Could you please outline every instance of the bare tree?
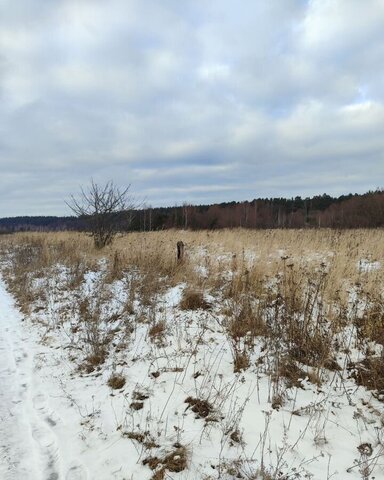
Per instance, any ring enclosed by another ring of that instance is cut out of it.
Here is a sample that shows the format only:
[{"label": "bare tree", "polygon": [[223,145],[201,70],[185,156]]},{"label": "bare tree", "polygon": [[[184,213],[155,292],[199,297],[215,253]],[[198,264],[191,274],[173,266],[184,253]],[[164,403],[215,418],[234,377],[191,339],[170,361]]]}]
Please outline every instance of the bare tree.
[{"label": "bare tree", "polygon": [[113,239],[119,231],[127,230],[132,221],[133,210],[137,207],[133,198],[129,193],[130,185],[124,189],[118,188],[112,181],[108,181],[104,186],[95,183],[92,178],[90,186],[86,191],[82,186],[79,198],[75,198],[73,194],[67,204],[74,214],[85,223],[87,230],[94,240],[95,247],[100,249],[112,243]]}]

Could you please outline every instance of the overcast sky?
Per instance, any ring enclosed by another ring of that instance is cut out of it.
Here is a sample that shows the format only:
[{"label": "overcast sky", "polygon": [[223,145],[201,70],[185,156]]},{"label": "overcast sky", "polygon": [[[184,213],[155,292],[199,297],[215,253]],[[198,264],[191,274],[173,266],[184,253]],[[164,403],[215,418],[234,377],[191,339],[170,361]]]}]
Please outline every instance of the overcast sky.
[{"label": "overcast sky", "polygon": [[92,179],[101,183],[111,179],[121,186],[131,184],[133,193],[153,206],[252,199],[256,197],[310,195],[326,193],[337,195],[384,187],[384,0],[100,0],[0,0],[0,216],[70,213],[63,201]]}]

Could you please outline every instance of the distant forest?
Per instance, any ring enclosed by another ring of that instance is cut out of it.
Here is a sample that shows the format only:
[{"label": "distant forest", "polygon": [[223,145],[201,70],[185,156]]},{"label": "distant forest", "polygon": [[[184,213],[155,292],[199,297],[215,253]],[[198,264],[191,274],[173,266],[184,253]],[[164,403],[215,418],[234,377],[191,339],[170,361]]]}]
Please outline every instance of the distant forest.
[{"label": "distant forest", "polygon": [[[281,198],[264,198],[241,202],[230,202],[208,205],[193,205],[185,204],[181,206],[152,208],[148,207],[132,212],[133,218],[130,230],[139,231],[148,231],[175,228],[194,229],[216,229],[240,227],[262,229],[285,228],[371,228],[384,227],[384,190],[381,189],[363,194],[355,194],[343,195],[337,198],[325,194],[307,198],[296,197],[291,199]],[[27,217],[0,218],[0,233],[10,233],[20,231],[46,231],[83,230],[82,220],[74,217],[37,216]]]}]

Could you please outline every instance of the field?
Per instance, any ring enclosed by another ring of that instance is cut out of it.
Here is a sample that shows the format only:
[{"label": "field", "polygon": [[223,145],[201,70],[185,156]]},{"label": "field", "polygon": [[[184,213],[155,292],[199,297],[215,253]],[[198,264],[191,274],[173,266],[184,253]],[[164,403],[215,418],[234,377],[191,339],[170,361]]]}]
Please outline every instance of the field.
[{"label": "field", "polygon": [[[91,239],[79,233],[41,233],[0,236],[1,266],[4,284],[1,288],[1,348],[10,366],[1,370],[0,381],[8,387],[2,398],[0,434],[8,431],[9,443],[0,447],[0,454],[6,459],[1,478],[38,478],[75,480],[136,479],[272,480],[279,479],[384,479],[384,295],[384,230],[245,230],[239,229],[214,231],[168,231],[126,234],[104,250],[94,250]],[[176,260],[176,243],[183,240],[186,254],[181,262]]]}]

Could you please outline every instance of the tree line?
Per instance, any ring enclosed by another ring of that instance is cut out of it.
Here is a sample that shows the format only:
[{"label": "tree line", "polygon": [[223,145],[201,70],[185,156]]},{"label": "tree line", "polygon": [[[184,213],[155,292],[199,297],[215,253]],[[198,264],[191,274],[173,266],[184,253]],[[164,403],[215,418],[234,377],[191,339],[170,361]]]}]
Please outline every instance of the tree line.
[{"label": "tree line", "polygon": [[[334,197],[326,194],[303,198],[299,196],[292,198],[259,198],[251,201],[235,202],[236,201],[207,205],[193,205],[187,204],[170,207],[144,207],[133,209],[129,226],[122,224],[120,230],[150,231],[175,228],[196,229],[216,229],[242,227],[259,229],[282,228],[371,228],[384,227],[384,190],[380,189],[362,194],[351,194]],[[48,216],[0,218],[0,232],[4,233],[20,231],[42,231],[85,230],[84,219],[68,216],[64,217]]]},{"label": "tree line", "polygon": [[384,227],[384,189],[364,194],[351,194],[334,197],[326,194],[303,198],[299,196],[290,199],[282,198],[263,198],[240,202],[230,202],[208,205],[192,205],[186,204],[177,207],[155,208],[145,208],[136,212],[132,224],[132,229],[139,231],[157,230],[170,228],[201,229],[216,229],[242,227],[259,229],[282,228],[369,228]]}]

